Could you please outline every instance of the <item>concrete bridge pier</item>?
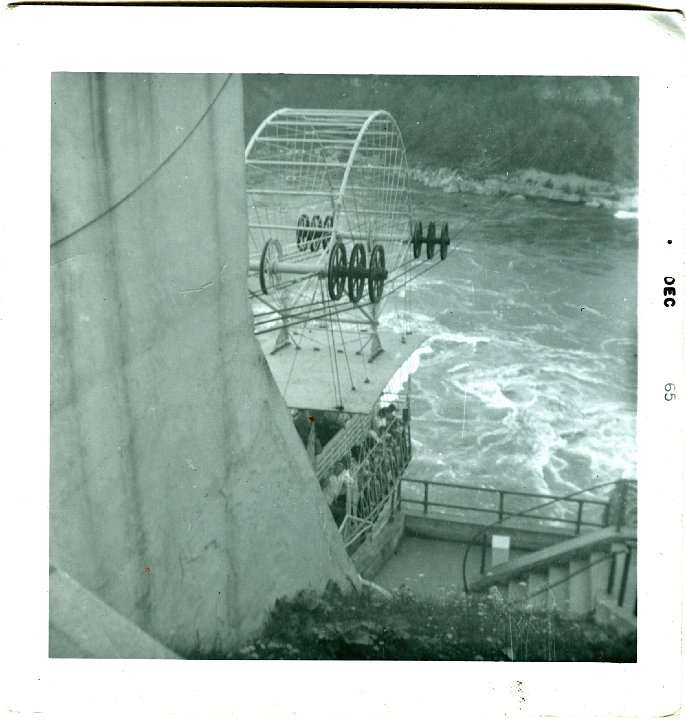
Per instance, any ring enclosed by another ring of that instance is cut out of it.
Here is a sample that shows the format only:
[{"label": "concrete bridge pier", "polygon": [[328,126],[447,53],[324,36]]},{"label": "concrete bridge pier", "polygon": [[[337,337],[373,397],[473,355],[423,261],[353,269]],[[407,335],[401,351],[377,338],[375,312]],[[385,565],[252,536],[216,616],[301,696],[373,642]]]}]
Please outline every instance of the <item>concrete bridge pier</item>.
[{"label": "concrete bridge pier", "polygon": [[[50,563],[165,646],[181,654],[237,644],[258,628],[276,598],[306,588],[323,589],[330,579],[346,587],[357,581],[304,450],[254,337],[247,288],[247,222],[245,200],[242,90],[240,76],[57,73],[52,77],[51,280],[51,422]],[[50,654],[66,653],[55,639]],[[82,622],[98,624],[98,617],[84,617]]]}]

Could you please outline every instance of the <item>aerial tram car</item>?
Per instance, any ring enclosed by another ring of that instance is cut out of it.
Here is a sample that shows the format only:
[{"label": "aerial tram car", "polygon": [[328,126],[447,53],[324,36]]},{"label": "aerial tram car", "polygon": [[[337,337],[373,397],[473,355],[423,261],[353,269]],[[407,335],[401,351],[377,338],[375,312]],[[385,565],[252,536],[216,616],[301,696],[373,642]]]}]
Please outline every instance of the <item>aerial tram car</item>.
[{"label": "aerial tram car", "polygon": [[255,332],[307,451],[347,547],[352,550],[382,527],[394,514],[400,503],[400,479],[411,458],[409,371],[412,354],[425,339],[411,333],[412,280],[447,256],[450,240],[446,223],[437,234],[435,222],[429,222],[425,237],[421,223],[413,223],[407,160],[401,134],[393,117],[385,111],[283,108],[266,118],[251,137],[245,153],[249,232],[249,289],[253,302]]}]

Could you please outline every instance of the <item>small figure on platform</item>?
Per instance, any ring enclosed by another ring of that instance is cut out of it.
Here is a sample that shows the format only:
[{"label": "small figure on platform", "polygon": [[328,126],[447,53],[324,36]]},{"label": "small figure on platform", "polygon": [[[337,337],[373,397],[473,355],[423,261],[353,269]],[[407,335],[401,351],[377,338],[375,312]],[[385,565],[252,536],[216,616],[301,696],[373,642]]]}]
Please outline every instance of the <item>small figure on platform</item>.
[{"label": "small figure on platform", "polygon": [[329,475],[322,482],[321,487],[325,497],[329,505],[332,505],[341,492],[343,487],[345,478],[343,476],[343,466],[341,462],[337,462]]},{"label": "small figure on platform", "polygon": [[346,460],[336,462],[331,472],[320,485],[329,505],[333,504],[340,495],[350,487],[354,486],[355,482],[353,474],[347,466]]}]

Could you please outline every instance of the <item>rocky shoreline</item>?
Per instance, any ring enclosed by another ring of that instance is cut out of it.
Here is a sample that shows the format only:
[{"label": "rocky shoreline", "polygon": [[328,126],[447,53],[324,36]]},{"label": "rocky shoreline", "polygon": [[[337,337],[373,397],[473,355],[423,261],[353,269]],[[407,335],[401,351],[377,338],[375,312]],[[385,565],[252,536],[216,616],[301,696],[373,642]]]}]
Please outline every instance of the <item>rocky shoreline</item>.
[{"label": "rocky shoreline", "polygon": [[585,205],[589,207],[604,208],[622,214],[629,213],[633,215],[638,211],[638,190],[635,186],[617,185],[608,181],[591,179],[572,174],[558,175],[534,169],[520,170],[502,175],[492,175],[482,179],[463,177],[458,170],[443,167],[435,168],[416,166],[408,171],[412,179],[428,187],[442,188],[444,192],[499,196],[508,195],[514,199],[523,200],[531,198]]}]

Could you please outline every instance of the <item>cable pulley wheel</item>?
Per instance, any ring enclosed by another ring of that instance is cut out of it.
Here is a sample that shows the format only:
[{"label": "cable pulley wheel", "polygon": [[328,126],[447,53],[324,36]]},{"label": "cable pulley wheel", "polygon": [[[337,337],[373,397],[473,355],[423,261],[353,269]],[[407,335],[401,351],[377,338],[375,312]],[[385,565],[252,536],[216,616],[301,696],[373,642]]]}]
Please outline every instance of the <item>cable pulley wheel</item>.
[{"label": "cable pulley wheel", "polygon": [[426,241],[427,249],[427,258],[432,259],[435,253],[436,235],[436,226],[434,221],[430,221],[428,226],[427,233]]},{"label": "cable pulley wheel", "polygon": [[383,245],[377,244],[372,251],[369,266],[369,280],[368,287],[369,297],[372,303],[378,302],[382,297],[385,280],[388,274],[385,264],[385,253]]},{"label": "cable pulley wheel", "polygon": [[314,215],[310,222],[310,230],[309,234],[310,240],[309,246],[312,253],[319,249],[323,232],[320,228],[322,228],[322,221],[320,215]]},{"label": "cable pulley wheel", "polygon": [[366,259],[366,250],[363,243],[356,243],[351,253],[348,268],[347,286],[348,290],[348,296],[351,302],[356,303],[360,300],[364,292],[365,282],[367,276]]},{"label": "cable pulley wheel", "polygon": [[423,227],[421,221],[415,223],[415,224],[412,236],[413,258],[418,259],[421,253],[421,248],[423,241]]},{"label": "cable pulley wheel", "polygon": [[310,223],[308,215],[303,213],[299,218],[297,223],[296,240],[297,246],[299,251],[303,252],[307,250],[308,237],[309,231],[305,228],[309,228]]},{"label": "cable pulley wheel", "polygon": [[345,247],[342,242],[336,242],[332,247],[329,256],[327,279],[328,290],[330,299],[335,301],[341,298],[344,291],[347,277],[347,255]]},{"label": "cable pulley wheel", "polygon": [[441,227],[440,244],[440,256],[441,260],[445,260],[447,256],[448,251],[448,247],[450,243],[448,224],[446,221]]},{"label": "cable pulley wheel", "polygon": [[275,239],[270,239],[264,246],[261,256],[259,268],[259,281],[262,292],[266,295],[270,294],[269,290],[279,283],[282,276],[273,269],[275,264],[282,259],[282,250],[279,241]]}]

